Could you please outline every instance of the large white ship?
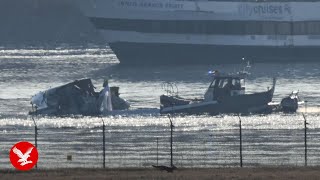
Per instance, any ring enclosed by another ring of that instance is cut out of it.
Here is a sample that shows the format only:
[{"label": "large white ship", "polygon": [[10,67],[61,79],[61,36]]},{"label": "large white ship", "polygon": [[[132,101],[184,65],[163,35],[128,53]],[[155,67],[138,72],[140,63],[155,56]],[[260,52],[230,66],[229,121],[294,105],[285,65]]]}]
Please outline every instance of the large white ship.
[{"label": "large white ship", "polygon": [[312,1],[262,1],[238,1],[200,0],[76,0],[85,15],[101,33],[121,62],[127,64],[154,63],[221,63],[238,62],[243,57],[252,59],[256,62],[277,61],[308,61],[320,59],[320,2]]}]

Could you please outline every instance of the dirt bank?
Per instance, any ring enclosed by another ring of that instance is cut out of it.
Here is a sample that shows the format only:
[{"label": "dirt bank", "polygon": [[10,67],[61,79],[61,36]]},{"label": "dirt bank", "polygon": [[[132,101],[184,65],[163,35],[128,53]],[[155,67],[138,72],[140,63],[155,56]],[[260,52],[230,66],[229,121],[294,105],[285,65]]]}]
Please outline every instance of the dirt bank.
[{"label": "dirt bank", "polygon": [[45,170],[35,170],[27,172],[7,171],[0,171],[1,179],[21,179],[25,180],[32,179],[99,179],[216,179],[264,179],[268,180],[273,179],[320,179],[320,167],[299,168],[295,167],[293,168],[282,167],[278,168],[224,168],[202,169],[179,169],[172,173],[168,173],[164,171],[160,171],[153,169],[82,169],[67,169]]}]

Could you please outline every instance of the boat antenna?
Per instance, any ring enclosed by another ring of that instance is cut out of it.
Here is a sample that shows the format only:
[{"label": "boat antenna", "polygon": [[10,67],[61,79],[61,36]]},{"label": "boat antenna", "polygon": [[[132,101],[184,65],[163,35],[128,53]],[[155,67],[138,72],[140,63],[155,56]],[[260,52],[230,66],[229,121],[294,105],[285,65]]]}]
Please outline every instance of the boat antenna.
[{"label": "boat antenna", "polygon": [[165,82],[162,84],[162,89],[168,94],[166,95],[178,96],[178,86],[175,84],[177,83]]},{"label": "boat antenna", "polygon": [[243,65],[244,62],[245,64],[245,59],[246,58],[242,57],[242,63],[240,63],[244,66],[243,69],[238,72],[238,74],[242,75],[246,75],[245,76],[252,74],[248,71],[251,69],[251,65],[249,60],[246,61],[246,65]]}]

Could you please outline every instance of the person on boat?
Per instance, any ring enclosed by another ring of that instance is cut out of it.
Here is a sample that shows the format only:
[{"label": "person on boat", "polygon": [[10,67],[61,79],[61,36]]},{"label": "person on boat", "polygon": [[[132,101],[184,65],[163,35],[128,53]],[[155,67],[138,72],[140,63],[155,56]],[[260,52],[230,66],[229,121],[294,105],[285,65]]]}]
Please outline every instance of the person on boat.
[{"label": "person on boat", "polygon": [[231,95],[231,90],[234,89],[234,85],[232,83],[232,79],[228,79],[227,84],[226,83],[224,87],[223,88],[226,96],[227,94],[228,96]]},{"label": "person on boat", "polygon": [[98,106],[100,113],[104,114],[105,113],[111,112],[112,111],[112,107],[111,96],[110,89],[108,84],[108,80],[105,80],[103,84],[103,88],[105,88],[99,93],[98,102]]},{"label": "person on boat", "polygon": [[235,85],[234,86],[235,90],[241,90],[241,84],[239,79],[236,79],[235,81]]}]

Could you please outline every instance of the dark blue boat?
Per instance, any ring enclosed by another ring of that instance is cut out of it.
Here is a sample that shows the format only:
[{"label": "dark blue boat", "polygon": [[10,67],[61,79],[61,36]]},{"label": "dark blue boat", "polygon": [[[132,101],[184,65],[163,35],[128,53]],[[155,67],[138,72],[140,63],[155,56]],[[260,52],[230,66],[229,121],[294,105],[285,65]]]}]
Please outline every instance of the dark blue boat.
[{"label": "dark blue boat", "polygon": [[203,99],[185,99],[180,97],[176,95],[164,95],[160,96],[160,101],[161,105],[160,109],[160,113],[164,114],[169,113],[196,114],[211,114],[213,115],[223,113],[241,113],[243,114],[264,112],[268,110],[268,103],[272,101],[273,96],[275,88],[276,80],[277,79],[273,79],[273,83],[272,88],[264,92],[259,92],[250,94],[246,94],[244,85],[245,81],[245,74],[228,75],[224,75],[217,73],[215,73],[212,81],[205,94]]}]

